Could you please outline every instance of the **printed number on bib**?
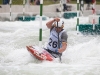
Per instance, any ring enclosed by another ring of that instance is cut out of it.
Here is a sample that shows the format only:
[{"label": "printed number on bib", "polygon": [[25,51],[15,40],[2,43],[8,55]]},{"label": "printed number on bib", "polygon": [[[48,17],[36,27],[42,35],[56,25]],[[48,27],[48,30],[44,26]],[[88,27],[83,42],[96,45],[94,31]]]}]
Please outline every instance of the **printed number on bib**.
[{"label": "printed number on bib", "polygon": [[50,37],[50,40],[49,45],[53,47],[54,48],[58,47],[57,46],[57,41],[53,41]]}]

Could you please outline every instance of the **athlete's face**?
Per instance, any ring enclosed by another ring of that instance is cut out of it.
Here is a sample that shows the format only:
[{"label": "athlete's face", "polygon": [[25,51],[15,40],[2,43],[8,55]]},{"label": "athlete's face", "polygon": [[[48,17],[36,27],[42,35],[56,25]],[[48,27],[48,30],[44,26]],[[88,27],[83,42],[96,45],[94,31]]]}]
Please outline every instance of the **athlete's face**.
[{"label": "athlete's face", "polygon": [[60,27],[55,27],[56,31],[57,32],[59,32],[64,28]]}]

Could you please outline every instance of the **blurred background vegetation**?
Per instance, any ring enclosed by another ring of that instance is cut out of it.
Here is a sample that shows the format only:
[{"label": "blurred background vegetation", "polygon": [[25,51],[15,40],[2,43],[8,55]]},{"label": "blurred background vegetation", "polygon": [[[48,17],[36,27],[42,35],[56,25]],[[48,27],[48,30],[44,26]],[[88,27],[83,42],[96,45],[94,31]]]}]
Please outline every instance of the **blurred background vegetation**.
[{"label": "blurred background vegetation", "polygon": [[[76,0],[71,0],[71,3],[76,3],[78,1]],[[96,0],[96,3],[99,4],[100,4],[100,0]],[[91,0],[91,1],[92,1],[93,0]]]},{"label": "blurred background vegetation", "polygon": [[[43,4],[46,5],[55,4],[59,3],[60,0],[57,0],[55,3],[54,0],[43,0]],[[17,5],[22,5],[23,4],[23,0],[12,0],[12,4]],[[70,3],[75,4],[77,3],[77,0],[70,0]],[[100,4],[100,0],[96,0],[97,4]],[[0,0],[0,4],[3,4],[3,0]],[[34,4],[34,3],[33,2],[33,4]]]}]

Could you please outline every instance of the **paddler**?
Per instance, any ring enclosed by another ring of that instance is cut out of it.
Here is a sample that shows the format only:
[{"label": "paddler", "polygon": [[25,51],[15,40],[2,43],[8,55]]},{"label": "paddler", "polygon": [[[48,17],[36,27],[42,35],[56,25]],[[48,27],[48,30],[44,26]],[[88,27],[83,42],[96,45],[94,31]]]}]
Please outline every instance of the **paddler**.
[{"label": "paddler", "polygon": [[[66,31],[64,29],[64,21],[63,21],[59,18],[54,18],[54,19],[47,22],[46,25],[50,30],[50,35],[49,40],[47,45],[47,49],[46,49],[52,56],[56,58],[61,57],[63,52],[66,50],[67,46],[67,40],[68,36]],[[59,37],[58,38],[58,36],[59,36]]]}]

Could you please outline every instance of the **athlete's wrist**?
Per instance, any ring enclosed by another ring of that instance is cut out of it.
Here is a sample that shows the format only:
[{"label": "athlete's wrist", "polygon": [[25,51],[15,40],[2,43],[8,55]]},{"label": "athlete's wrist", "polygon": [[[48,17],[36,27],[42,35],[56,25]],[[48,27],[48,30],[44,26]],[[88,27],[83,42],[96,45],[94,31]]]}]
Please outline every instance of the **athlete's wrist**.
[{"label": "athlete's wrist", "polygon": [[63,53],[63,49],[61,48],[59,49],[58,50],[59,53]]}]

